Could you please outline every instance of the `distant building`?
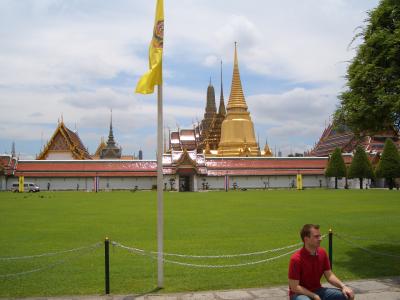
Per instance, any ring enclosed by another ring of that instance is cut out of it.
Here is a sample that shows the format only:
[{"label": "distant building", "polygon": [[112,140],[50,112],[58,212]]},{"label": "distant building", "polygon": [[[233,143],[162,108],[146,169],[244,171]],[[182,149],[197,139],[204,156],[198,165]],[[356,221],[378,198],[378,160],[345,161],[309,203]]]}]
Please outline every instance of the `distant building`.
[{"label": "distant building", "polygon": [[139,150],[139,160],[143,160],[143,151],[141,150]]}]

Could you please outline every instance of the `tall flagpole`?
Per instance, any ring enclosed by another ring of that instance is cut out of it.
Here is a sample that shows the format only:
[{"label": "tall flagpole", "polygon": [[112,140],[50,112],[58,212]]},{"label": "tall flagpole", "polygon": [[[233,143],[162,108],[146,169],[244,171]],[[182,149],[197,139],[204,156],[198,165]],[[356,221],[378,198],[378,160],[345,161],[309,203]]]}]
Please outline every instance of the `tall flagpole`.
[{"label": "tall flagpole", "polygon": [[157,105],[158,109],[157,114],[158,123],[157,132],[157,233],[158,255],[157,260],[158,264],[158,288],[163,288],[164,284],[163,252],[163,235],[164,231],[163,204],[163,175],[162,171],[163,139],[163,116],[162,93],[162,83],[158,85],[158,100]]}]

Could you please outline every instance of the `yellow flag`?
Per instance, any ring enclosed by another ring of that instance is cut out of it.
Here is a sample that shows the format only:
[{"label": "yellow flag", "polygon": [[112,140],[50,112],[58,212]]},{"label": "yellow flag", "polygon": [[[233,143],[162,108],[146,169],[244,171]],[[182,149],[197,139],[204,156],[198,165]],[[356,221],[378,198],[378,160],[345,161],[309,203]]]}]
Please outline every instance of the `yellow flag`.
[{"label": "yellow flag", "polygon": [[136,93],[149,94],[154,92],[154,86],[162,84],[162,58],[163,48],[164,26],[164,17],[163,0],[157,0],[155,21],[152,40],[149,49],[149,66],[150,70],[142,76],[137,84],[136,89]]},{"label": "yellow flag", "polygon": [[297,174],[297,190],[302,190],[303,188],[303,183],[302,174]]},{"label": "yellow flag", "polygon": [[24,192],[24,176],[19,176],[19,192]]}]

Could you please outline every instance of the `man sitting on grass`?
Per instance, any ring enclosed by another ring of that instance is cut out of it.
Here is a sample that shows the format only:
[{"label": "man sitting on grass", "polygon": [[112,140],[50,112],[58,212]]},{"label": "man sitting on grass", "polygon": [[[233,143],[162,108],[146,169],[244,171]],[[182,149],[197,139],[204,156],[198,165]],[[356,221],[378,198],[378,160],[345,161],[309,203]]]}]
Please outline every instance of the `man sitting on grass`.
[{"label": "man sitting on grass", "polygon": [[[318,225],[310,224],[305,224],[300,233],[302,240],[304,244],[303,248],[294,253],[291,257],[289,267],[289,292],[290,300],[339,300],[354,299],[354,295],[353,291],[342,283],[331,270],[330,263],[326,251],[320,245],[322,239]],[[326,288],[321,286],[320,280],[323,274],[328,282],[338,288]]]}]

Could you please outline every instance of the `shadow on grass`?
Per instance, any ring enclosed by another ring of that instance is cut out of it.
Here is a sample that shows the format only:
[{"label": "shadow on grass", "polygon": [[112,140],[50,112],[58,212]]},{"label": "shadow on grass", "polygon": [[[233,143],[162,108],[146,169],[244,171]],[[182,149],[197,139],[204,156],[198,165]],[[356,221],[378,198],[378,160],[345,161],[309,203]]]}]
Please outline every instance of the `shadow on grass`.
[{"label": "shadow on grass", "polygon": [[356,244],[352,246],[348,245],[349,248],[344,253],[348,258],[345,260],[335,260],[335,254],[334,252],[333,265],[333,271],[335,270],[335,266],[343,269],[361,278],[375,278],[389,276],[399,276],[400,272],[400,245],[388,244],[374,244],[366,246]]}]

